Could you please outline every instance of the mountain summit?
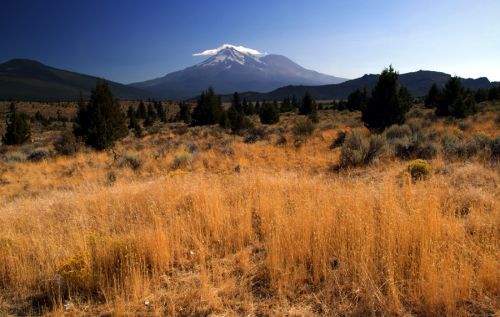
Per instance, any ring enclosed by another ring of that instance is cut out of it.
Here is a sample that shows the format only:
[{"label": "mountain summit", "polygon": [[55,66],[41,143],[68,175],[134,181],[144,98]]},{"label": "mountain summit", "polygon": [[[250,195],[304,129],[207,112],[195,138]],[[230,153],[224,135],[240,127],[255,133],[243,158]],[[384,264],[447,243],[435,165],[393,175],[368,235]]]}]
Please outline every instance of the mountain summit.
[{"label": "mountain summit", "polygon": [[182,99],[192,97],[198,94],[209,86],[213,87],[218,93],[225,94],[244,91],[267,92],[286,85],[318,85],[339,83],[345,81],[345,79],[327,75],[303,68],[286,57],[281,55],[271,54],[263,54],[258,51],[240,46],[226,44],[216,49],[209,50],[193,55],[198,56],[210,56],[208,59],[186,69],[168,74],[160,78],[131,84],[131,86],[147,90],[156,95],[170,99]]}]

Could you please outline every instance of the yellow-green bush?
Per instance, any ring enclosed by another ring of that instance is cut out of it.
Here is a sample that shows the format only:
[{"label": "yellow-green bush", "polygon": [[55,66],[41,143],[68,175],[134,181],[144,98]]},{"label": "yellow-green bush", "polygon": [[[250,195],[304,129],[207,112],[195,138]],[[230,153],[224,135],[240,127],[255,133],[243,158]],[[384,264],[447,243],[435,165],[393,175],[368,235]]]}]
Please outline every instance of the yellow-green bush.
[{"label": "yellow-green bush", "polygon": [[425,178],[429,175],[431,170],[431,165],[425,160],[421,159],[417,159],[410,162],[407,167],[407,171],[409,172],[413,179],[421,179]]}]

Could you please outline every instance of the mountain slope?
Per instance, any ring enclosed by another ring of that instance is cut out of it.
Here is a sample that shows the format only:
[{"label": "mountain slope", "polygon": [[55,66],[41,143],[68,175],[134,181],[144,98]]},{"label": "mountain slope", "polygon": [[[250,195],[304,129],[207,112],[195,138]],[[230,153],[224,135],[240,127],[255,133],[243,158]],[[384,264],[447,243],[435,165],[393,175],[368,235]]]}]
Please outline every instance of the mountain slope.
[{"label": "mountain slope", "polygon": [[[267,93],[244,93],[243,96],[250,100],[259,99],[266,99],[268,100],[281,99],[288,96],[302,96],[307,90],[317,99],[345,99],[352,92],[357,89],[361,89],[365,88],[370,92],[376,84],[378,79],[378,75],[371,74],[365,75],[359,78],[332,85],[306,86],[302,85],[298,86],[291,85],[279,88]],[[400,84],[408,88],[414,97],[425,96],[431,86],[435,83],[439,86],[444,86],[451,75],[440,72],[419,70],[421,71],[400,74],[399,80]],[[466,88],[474,89],[483,88],[489,88],[492,84],[487,78],[482,77],[475,79],[463,79],[463,83]]]},{"label": "mountain slope", "polygon": [[[29,100],[75,100],[79,98],[80,92],[86,97],[90,96],[90,91],[94,88],[98,78],[73,72],[58,69],[48,66],[36,61],[24,59],[14,59],[0,65],[0,99]],[[114,82],[107,81],[115,97],[122,99],[131,99],[144,98],[151,94],[136,88]]]},{"label": "mountain slope", "polygon": [[285,85],[296,84],[317,85],[339,83],[346,80],[305,69],[284,56],[271,54],[263,56],[258,56],[240,51],[230,46],[222,49],[215,55],[200,63],[180,71],[174,72],[160,78],[131,84],[131,86],[150,91],[164,98],[173,99],[184,99],[197,95],[209,86],[213,87],[217,93],[231,93],[237,91],[250,91],[265,92]]}]

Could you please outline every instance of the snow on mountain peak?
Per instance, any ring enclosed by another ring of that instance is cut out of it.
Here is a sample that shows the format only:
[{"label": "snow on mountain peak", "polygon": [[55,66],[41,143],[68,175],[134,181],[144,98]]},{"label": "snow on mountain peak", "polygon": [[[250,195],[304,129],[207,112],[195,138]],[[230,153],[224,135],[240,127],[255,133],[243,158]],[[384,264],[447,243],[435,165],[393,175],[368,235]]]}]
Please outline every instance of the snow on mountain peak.
[{"label": "snow on mountain peak", "polygon": [[244,54],[255,55],[263,55],[263,53],[262,53],[257,50],[249,48],[242,46],[237,46],[230,44],[224,44],[218,48],[206,50],[202,52],[193,54],[193,56],[208,56],[215,55],[224,50],[228,48],[230,48]]}]

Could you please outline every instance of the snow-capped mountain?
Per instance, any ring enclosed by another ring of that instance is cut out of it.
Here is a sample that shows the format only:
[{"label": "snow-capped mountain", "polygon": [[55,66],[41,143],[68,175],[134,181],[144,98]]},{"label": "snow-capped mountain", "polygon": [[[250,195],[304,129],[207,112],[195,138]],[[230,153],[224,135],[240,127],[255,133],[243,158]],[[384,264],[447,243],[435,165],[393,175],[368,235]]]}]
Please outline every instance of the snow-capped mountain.
[{"label": "snow-capped mountain", "polygon": [[345,79],[327,75],[305,69],[284,56],[272,54],[263,54],[258,51],[240,46],[226,44],[218,48],[193,55],[198,56],[210,56],[208,59],[186,69],[168,74],[164,77],[137,83],[131,85],[151,92],[160,97],[170,99],[183,99],[195,96],[211,85],[217,93],[224,94],[247,91],[266,92],[287,85],[312,85],[333,84],[345,81]]}]

